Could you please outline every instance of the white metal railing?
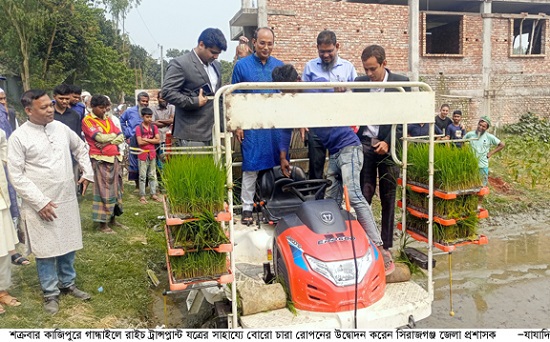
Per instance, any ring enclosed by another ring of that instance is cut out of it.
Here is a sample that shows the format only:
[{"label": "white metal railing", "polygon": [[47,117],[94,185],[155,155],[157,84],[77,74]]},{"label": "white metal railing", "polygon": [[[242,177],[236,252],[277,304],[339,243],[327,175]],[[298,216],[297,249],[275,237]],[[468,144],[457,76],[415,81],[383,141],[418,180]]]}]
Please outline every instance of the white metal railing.
[{"label": "white metal railing", "polygon": [[[403,166],[402,184],[406,184],[407,159],[407,123],[429,123],[429,129],[429,199],[428,242],[428,296],[433,301],[432,261],[433,255],[432,225],[433,217],[433,185],[435,94],[429,85],[421,82],[303,82],[275,83],[241,83],[224,86],[217,91],[214,100],[213,150],[220,160],[224,152],[226,167],[228,172],[227,179],[229,212],[233,212],[233,176],[232,172],[231,131],[237,129],[257,129],[347,126],[368,125],[392,125],[392,133],[395,137],[395,125],[403,125],[403,160],[398,161],[395,151],[395,143],[390,147],[392,156],[397,163]],[[393,88],[398,90],[393,92],[310,92],[316,89],[323,89],[327,90],[342,87],[351,89],[382,88]],[[238,327],[237,316],[237,290],[235,282],[231,288],[232,306],[232,328]],[[259,91],[271,89],[286,90],[278,93],[239,93],[254,90]],[[221,134],[219,112],[223,109],[224,128],[227,133]],[[234,223],[231,219],[229,225],[229,234],[233,243]],[[232,252],[230,256],[231,270],[235,271],[235,261]],[[404,87],[418,88],[419,91],[405,92]],[[405,216],[406,210],[403,210],[403,229],[406,228]],[[222,148],[222,138],[225,138],[225,146]],[[402,197],[407,193],[404,185]],[[220,102],[223,98],[223,108]]]}]

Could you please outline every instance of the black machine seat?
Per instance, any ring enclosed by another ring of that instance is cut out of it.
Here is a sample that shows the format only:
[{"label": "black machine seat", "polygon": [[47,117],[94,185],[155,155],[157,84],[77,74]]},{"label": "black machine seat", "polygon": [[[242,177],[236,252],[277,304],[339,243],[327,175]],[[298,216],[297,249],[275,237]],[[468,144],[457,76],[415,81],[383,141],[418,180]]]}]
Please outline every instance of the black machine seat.
[{"label": "black machine seat", "polygon": [[256,185],[256,202],[261,204],[262,211],[264,218],[267,222],[276,222],[284,215],[295,212],[296,210],[303,202],[298,196],[291,192],[282,190],[283,186],[294,182],[306,180],[306,175],[302,168],[292,165],[290,179],[283,175],[279,165],[273,168],[260,173]]}]

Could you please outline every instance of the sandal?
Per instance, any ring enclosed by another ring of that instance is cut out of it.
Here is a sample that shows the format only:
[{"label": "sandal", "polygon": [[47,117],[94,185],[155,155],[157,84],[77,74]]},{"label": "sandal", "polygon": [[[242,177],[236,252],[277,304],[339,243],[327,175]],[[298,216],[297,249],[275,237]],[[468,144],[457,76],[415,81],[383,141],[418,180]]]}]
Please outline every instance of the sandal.
[{"label": "sandal", "polygon": [[153,200],[157,202],[163,202],[162,199],[155,195],[154,195],[150,198]]},{"label": "sandal", "polygon": [[21,266],[24,265],[30,265],[30,261],[19,253],[14,253],[16,254],[11,255],[11,260],[12,264]]},{"label": "sandal", "polygon": [[254,223],[254,220],[252,215],[252,211],[244,210],[242,213],[241,223],[248,226]]},{"label": "sandal", "polygon": [[384,263],[385,275],[387,276],[394,272],[395,270],[395,265],[390,251],[385,249],[381,248],[381,252],[383,259]]},{"label": "sandal", "polygon": [[149,202],[143,197],[141,197],[140,200],[139,200],[141,204],[146,204]]},{"label": "sandal", "polygon": [[3,304],[9,306],[16,307],[21,305],[21,302],[18,301],[17,298],[13,297],[14,296],[9,295],[7,291],[4,291],[4,292],[0,294],[0,304]]}]

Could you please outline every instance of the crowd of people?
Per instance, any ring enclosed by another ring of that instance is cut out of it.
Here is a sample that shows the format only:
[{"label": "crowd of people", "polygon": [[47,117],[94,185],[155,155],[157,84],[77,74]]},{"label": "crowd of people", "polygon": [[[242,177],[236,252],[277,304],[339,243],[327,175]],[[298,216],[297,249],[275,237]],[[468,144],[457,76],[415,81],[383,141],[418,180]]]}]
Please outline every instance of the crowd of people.
[{"label": "crowd of people", "polygon": [[[86,301],[92,296],[76,287],[75,253],[83,247],[78,197],[86,193],[89,183],[92,188],[92,221],[97,223],[98,232],[114,234],[113,228],[128,229],[115,219],[123,213],[122,198],[123,194],[122,163],[126,144],[132,145],[129,155],[134,155],[138,161],[138,186],[142,203],[148,203],[145,199],[145,188],[148,183],[152,200],[160,201],[156,181],[157,147],[161,142],[159,130],[153,120],[164,129],[164,137],[174,115],[173,107],[162,101],[153,109],[147,107],[149,101],[138,101],[139,117],[124,121],[113,113],[110,98],[104,95],[92,95],[75,85],[61,84],[52,89],[53,100],[45,90],[29,90],[22,95],[21,102],[28,120],[20,125],[11,108],[7,105],[5,92],[0,88],[0,158],[3,164],[0,175],[0,220],[3,234],[0,245],[0,313],[6,312],[3,306],[19,306],[20,302],[6,292],[11,284],[11,264],[28,265],[32,262],[15,250],[19,242],[25,242],[27,248],[25,254],[34,254],[40,284],[44,298],[44,310],[51,314],[58,313],[60,294],[68,294]],[[135,146],[129,143],[136,139]]]},{"label": "crowd of people", "polygon": [[[68,294],[86,301],[91,296],[76,287],[75,252],[83,247],[78,195],[85,194],[89,184],[93,182],[92,219],[101,233],[114,234],[116,228],[127,228],[115,219],[123,214],[122,160],[126,150],[128,157],[128,179],[135,182],[142,203],[147,204],[146,188],[149,187],[150,200],[159,201],[157,171],[163,167],[160,153],[170,131],[174,147],[211,146],[214,115],[212,96],[222,86],[221,65],[217,59],[227,48],[226,38],[218,28],[207,28],[199,36],[197,46],[187,53],[171,60],[167,67],[163,85],[157,96],[158,105],[150,107],[148,92],[138,93],[136,105],[125,110],[123,105],[114,108],[108,96],[91,94],[74,85],[60,84],[52,90],[53,100],[45,90],[29,90],[22,95],[21,102],[28,120],[19,126],[13,109],[7,105],[5,92],[0,88],[0,156],[3,166],[0,170],[0,217],[2,238],[0,244],[0,314],[6,310],[1,306],[18,306],[20,302],[9,294],[11,264],[27,265],[31,262],[15,250],[16,246],[23,237],[35,259],[46,312],[53,314],[58,313],[60,294]],[[355,130],[351,127],[329,127],[301,130],[302,138],[308,141],[309,179],[327,178],[332,181],[325,195],[341,203],[344,185],[348,188],[351,205],[370,240],[380,248],[387,276],[395,269],[392,255],[397,177],[400,170],[390,157],[391,125],[366,125]],[[318,34],[316,42],[318,56],[307,62],[301,77],[294,67],[272,56],[276,36],[271,28],[259,27],[250,40],[242,37],[236,51],[232,82],[336,82],[369,81],[378,82],[409,81],[408,77],[390,72],[384,48],[378,45],[367,45],[360,57],[366,75],[359,76],[352,63],[338,56],[340,45],[333,31],[324,30]],[[257,173],[280,165],[285,175],[290,175],[289,159],[291,130],[268,129],[239,131],[233,133],[242,145],[242,224],[252,224]],[[491,124],[489,117],[480,118],[476,131],[466,133],[459,110],[454,111],[452,119],[448,118],[450,107],[444,104],[435,119],[441,138],[455,141],[461,147],[466,139],[474,138],[470,144],[480,161],[479,166],[486,182],[489,158],[504,147],[504,143],[487,131]],[[371,207],[372,200],[376,193],[380,196],[382,211],[381,229],[377,227]],[[426,125],[407,127],[409,135],[427,135]],[[354,89],[353,91],[387,92],[398,91],[391,88]],[[399,126],[396,138],[398,144],[404,131]],[[329,91],[340,92],[351,90],[337,87]],[[270,92],[266,90],[250,90],[249,92]]]}]

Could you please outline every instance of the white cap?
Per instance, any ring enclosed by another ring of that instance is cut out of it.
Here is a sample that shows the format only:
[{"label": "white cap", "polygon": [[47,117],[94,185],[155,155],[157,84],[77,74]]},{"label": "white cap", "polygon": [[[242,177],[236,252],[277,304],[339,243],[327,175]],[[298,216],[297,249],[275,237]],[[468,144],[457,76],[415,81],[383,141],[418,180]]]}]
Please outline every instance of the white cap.
[{"label": "white cap", "polygon": [[5,92],[1,87],[0,89],[0,93],[4,93]]}]

